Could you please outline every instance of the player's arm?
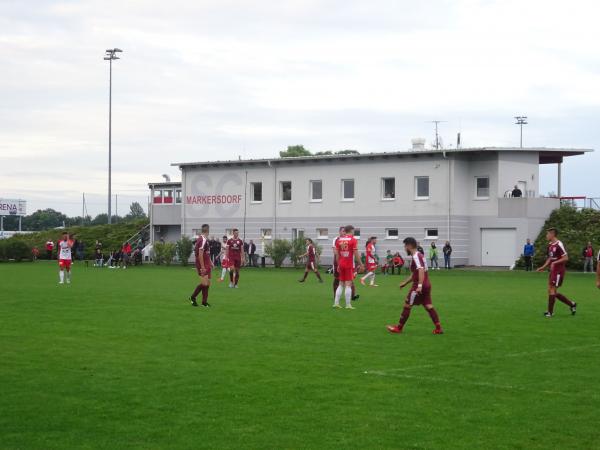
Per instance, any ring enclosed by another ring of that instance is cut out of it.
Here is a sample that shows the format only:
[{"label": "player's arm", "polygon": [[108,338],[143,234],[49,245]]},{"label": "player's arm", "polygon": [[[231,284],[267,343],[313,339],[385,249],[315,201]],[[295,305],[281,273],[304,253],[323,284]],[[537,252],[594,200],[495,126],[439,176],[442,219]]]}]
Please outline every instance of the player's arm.
[{"label": "player's arm", "polygon": [[400,289],[404,288],[407,285],[412,281],[412,276],[410,276],[407,278],[399,285]]},{"label": "player's arm", "polygon": [[421,267],[421,268],[418,269],[418,281],[417,292],[420,293],[422,292],[423,284],[425,276],[425,269]]},{"label": "player's arm", "polygon": [[555,265],[565,263],[569,260],[568,254],[563,254],[559,259],[555,261],[550,264],[551,268]]},{"label": "player's arm", "polygon": [[363,265],[357,248],[355,248],[354,251],[354,256],[359,272],[361,272],[364,270],[364,266]]},{"label": "player's arm", "polygon": [[201,275],[205,275],[205,271],[204,256],[203,258],[204,254],[203,246],[198,246],[197,255],[196,254],[197,260],[199,262],[201,270]]},{"label": "player's arm", "polygon": [[551,263],[551,259],[552,258],[548,257],[543,265],[536,270],[539,272],[543,272]]}]

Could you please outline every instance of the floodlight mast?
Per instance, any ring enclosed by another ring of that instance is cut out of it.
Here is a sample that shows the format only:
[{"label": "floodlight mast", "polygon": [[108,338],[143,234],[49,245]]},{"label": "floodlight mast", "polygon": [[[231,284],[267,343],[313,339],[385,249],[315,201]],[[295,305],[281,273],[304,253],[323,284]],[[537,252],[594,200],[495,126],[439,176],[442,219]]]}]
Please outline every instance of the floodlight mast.
[{"label": "floodlight mast", "polygon": [[112,192],[112,153],[111,143],[112,139],[112,64],[113,60],[121,59],[115,54],[123,52],[120,48],[106,49],[103,59],[109,61],[109,142],[108,175],[108,204],[107,223],[111,225],[112,219],[112,210],[111,206]]},{"label": "floodlight mast", "polygon": [[523,148],[523,125],[524,125],[528,124],[527,120],[527,116],[515,116],[516,122],[514,123],[520,126],[520,148]]}]

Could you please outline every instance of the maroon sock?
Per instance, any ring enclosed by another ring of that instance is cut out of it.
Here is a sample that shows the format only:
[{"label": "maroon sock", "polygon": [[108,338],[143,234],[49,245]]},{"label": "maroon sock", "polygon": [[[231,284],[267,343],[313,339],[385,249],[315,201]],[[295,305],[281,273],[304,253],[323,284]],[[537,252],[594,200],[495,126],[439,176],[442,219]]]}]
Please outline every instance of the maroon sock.
[{"label": "maroon sock", "polygon": [[308,275],[308,271],[305,271],[303,276],[302,281],[305,281]]},{"label": "maroon sock", "polygon": [[356,289],[354,283],[352,283],[351,288],[351,296],[353,299],[356,295]]},{"label": "maroon sock", "polygon": [[333,286],[333,293],[335,297],[336,293],[336,292],[339,285],[340,284],[339,279],[335,278],[334,277]]},{"label": "maroon sock", "polygon": [[431,308],[431,309],[426,308],[427,311],[432,321],[436,327],[436,328],[440,328],[440,324],[439,317],[435,308]]},{"label": "maroon sock", "polygon": [[233,283],[234,277],[234,275],[232,270],[230,270],[229,274],[230,282]]},{"label": "maroon sock", "polygon": [[200,292],[202,291],[202,287],[203,287],[200,283],[195,289],[192,295],[191,294],[191,298],[195,300]]},{"label": "maroon sock", "polygon": [[236,272],[234,279],[234,283],[237,287],[239,281],[240,273],[238,272]]},{"label": "maroon sock", "polygon": [[403,327],[407,321],[410,315],[411,311],[411,307],[407,306],[404,306],[404,307],[399,320],[399,327]]},{"label": "maroon sock", "polygon": [[549,295],[548,300],[548,312],[551,314],[553,314],[556,297],[555,295]]},{"label": "maroon sock", "polygon": [[574,303],[565,296],[563,294],[557,293],[556,296],[556,298],[560,301],[564,303],[570,307],[574,306]]},{"label": "maroon sock", "polygon": [[322,281],[322,279],[319,272],[318,271],[314,273],[316,274],[316,275],[319,280]]},{"label": "maroon sock", "polygon": [[207,304],[209,288],[209,286],[203,286],[202,293],[202,304]]}]

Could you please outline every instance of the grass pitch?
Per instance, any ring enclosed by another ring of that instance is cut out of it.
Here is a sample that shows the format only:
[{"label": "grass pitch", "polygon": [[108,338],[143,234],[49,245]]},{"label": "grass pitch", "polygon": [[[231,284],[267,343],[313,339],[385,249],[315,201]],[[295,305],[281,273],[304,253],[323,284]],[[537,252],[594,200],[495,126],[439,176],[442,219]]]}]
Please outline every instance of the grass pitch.
[{"label": "grass pitch", "polygon": [[398,292],[399,276],[378,276],[379,288],[358,287],[361,298],[353,311],[331,309],[331,275],[318,285],[312,274],[303,286],[296,281],[301,271],[265,269],[243,270],[238,291],[214,282],[211,292],[212,309],[192,308],[186,300],[198,279],[192,269],[148,267],[116,270],[74,267],[73,285],[58,286],[56,263],[0,264],[0,448],[5,449],[181,449],[285,449],[334,448],[447,449],[451,448],[586,449],[599,448],[598,413],[600,409],[600,292],[595,289],[592,275],[568,274],[563,292],[579,303],[579,314],[572,318],[565,306],[557,303],[555,319],[544,319],[546,274],[456,271],[432,273],[433,299],[447,334],[433,337],[431,320],[421,307],[415,308],[403,335],[388,335],[384,325],[398,321],[404,295]]}]

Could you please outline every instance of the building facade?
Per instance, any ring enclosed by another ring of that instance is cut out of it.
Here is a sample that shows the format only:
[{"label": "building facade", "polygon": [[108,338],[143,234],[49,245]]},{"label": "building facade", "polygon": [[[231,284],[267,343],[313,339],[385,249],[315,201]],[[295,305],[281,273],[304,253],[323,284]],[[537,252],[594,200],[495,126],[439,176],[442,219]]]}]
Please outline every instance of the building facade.
[{"label": "building facade", "polygon": [[[151,219],[154,239],[174,240],[183,233],[190,236],[197,234],[202,223],[211,224],[211,234],[218,237],[230,233],[232,228],[239,228],[242,236],[257,243],[260,252],[263,244],[274,238],[310,237],[323,247],[322,262],[329,263],[332,257],[331,243],[340,225],[353,224],[362,240],[370,236],[378,236],[378,253],[402,251],[402,238],[413,235],[425,248],[434,240],[440,245],[449,240],[454,250],[452,263],[459,265],[510,266],[519,256],[525,238],[535,238],[549,213],[559,206],[559,199],[541,197],[539,191],[539,164],[561,164],[564,157],[584,154],[588,150],[535,148],[474,148],[448,151],[415,149],[404,152],[230,161],[177,163],[182,175],[182,183],[154,183],[149,185],[152,191]],[[510,193],[516,184],[524,194],[522,198],[511,198]]]}]

